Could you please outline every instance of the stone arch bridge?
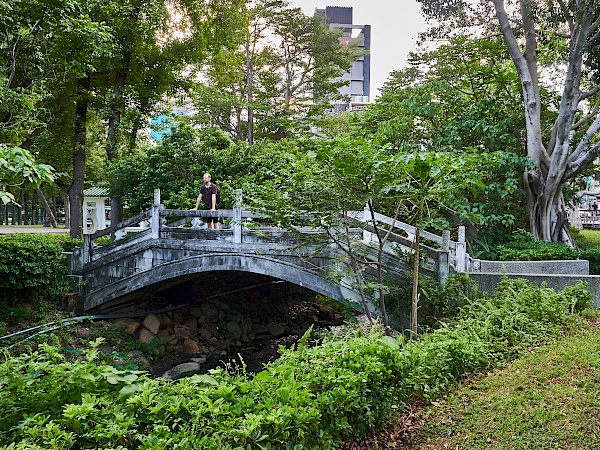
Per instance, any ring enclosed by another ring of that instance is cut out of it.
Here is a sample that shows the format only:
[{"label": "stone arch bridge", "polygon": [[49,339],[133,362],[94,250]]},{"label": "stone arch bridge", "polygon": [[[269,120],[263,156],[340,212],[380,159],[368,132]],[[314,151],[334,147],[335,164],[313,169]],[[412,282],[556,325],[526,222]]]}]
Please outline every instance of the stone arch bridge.
[{"label": "stone arch bridge", "polygon": [[[120,299],[135,297],[135,292],[165,283],[178,283],[203,272],[224,271],[237,271],[265,275],[306,288],[336,300],[362,307],[359,294],[347,276],[332,277],[337,271],[339,275],[344,254],[329,238],[324,229],[297,228],[297,234],[275,226],[248,226],[248,222],[261,216],[243,209],[240,202],[231,210],[208,211],[164,210],[160,204],[160,194],[157,190],[152,209],[121,223],[114,230],[108,229],[84,236],[82,247],[75,249],[71,262],[71,274],[78,279],[85,312],[101,309],[104,305],[118,303]],[[374,219],[382,226],[393,227],[393,231],[383,251],[382,266],[389,276],[403,276],[407,269],[404,263],[397,255],[394,245],[409,248],[415,228],[378,214],[374,218],[366,211],[344,213],[345,220],[351,221],[353,237],[368,244],[367,256],[372,260],[377,260],[377,248],[372,237]],[[451,242],[448,233],[444,238],[424,232],[423,237],[440,245],[439,250],[423,245],[422,250],[427,257],[424,273],[442,281],[453,271],[463,271],[467,256],[463,242]],[[231,225],[215,230],[201,227],[201,218],[216,215],[222,218],[231,218]],[[113,232],[113,240],[107,246],[96,245],[99,238],[106,238]],[[168,220],[174,217],[179,219],[174,222]]]}]

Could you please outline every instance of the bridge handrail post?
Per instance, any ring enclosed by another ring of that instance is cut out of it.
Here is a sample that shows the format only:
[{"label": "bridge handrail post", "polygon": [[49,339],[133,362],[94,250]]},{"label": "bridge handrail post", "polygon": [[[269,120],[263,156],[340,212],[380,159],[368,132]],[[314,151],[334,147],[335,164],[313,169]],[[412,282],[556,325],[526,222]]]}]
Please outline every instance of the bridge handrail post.
[{"label": "bridge handrail post", "polygon": [[86,264],[90,262],[91,262],[92,242],[91,235],[89,234],[84,234],[83,237],[83,244],[81,248],[81,255],[80,253],[81,261],[81,267]]},{"label": "bridge handrail post", "polygon": [[233,210],[233,215],[232,222],[233,232],[234,244],[242,244],[242,189],[235,189],[235,204]]},{"label": "bridge handrail post", "polygon": [[[371,212],[368,203],[366,203],[364,208],[363,211],[363,220],[365,224],[368,224],[372,222]],[[363,229],[363,239],[362,239],[364,244],[368,245],[371,243],[372,237],[372,233],[368,231]]]},{"label": "bridge handrail post", "polygon": [[458,226],[458,239],[456,245],[456,271],[459,273],[466,273],[466,265],[467,253],[466,251],[465,226]]},{"label": "bridge handrail post", "polygon": [[439,252],[437,268],[438,274],[438,281],[443,285],[446,281],[449,275],[449,264],[450,242],[450,230],[442,230],[442,246],[440,252]]},{"label": "bridge handrail post", "polygon": [[154,199],[153,204],[151,210],[151,235],[152,239],[159,239],[160,235],[160,189],[154,189]]}]

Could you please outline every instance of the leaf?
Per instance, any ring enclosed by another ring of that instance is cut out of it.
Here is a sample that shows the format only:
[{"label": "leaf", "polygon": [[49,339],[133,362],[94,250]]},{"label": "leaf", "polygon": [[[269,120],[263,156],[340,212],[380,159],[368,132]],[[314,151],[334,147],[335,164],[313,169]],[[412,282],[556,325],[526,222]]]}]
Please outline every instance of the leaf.
[{"label": "leaf", "polygon": [[137,384],[133,383],[131,384],[127,384],[120,389],[119,394],[120,398],[126,398],[134,394],[134,393],[142,391],[141,387]]},{"label": "leaf", "polygon": [[194,375],[188,378],[190,382],[197,383],[202,383],[209,384],[214,386],[218,386],[219,384],[217,380],[212,376],[210,375],[204,374],[202,375]]},{"label": "leaf", "polygon": [[390,336],[382,336],[379,340],[383,343],[396,350],[400,349],[398,341],[394,338]]}]

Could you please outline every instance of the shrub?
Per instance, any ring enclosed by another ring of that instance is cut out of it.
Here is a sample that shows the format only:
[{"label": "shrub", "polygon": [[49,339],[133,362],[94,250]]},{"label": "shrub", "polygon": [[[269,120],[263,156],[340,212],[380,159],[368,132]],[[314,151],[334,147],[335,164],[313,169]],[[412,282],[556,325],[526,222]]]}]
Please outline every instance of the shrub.
[{"label": "shrub", "polygon": [[0,236],[0,301],[12,306],[17,300],[29,302],[50,301],[56,301],[59,297],[60,293],[67,288],[67,273],[66,256],[62,253],[74,242],[65,236],[45,235],[14,234],[10,235]]},{"label": "shrub", "polygon": [[499,260],[510,261],[530,261],[553,260],[572,260],[578,258],[577,250],[565,244],[545,242],[534,238],[530,233],[523,230],[513,233],[513,239],[511,242],[497,246],[497,255]]},{"label": "shrub", "polygon": [[582,251],[579,255],[580,259],[589,260],[589,271],[590,275],[600,275],[600,247],[592,247]]}]

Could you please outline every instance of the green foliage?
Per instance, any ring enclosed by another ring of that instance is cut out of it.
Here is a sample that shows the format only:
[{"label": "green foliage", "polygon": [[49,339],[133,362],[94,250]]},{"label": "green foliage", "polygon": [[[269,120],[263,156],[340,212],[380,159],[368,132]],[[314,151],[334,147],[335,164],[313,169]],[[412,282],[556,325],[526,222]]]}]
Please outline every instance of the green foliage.
[{"label": "green foliage", "polygon": [[[504,280],[494,297],[483,297],[464,306],[457,320],[445,323],[439,328],[415,341],[396,339],[373,332],[367,336],[351,335],[327,338],[314,347],[308,347],[308,333],[291,349],[280,348],[281,357],[252,378],[244,374],[243,367],[231,374],[219,369],[173,382],[161,379],[150,379],[141,373],[98,363],[97,341],[89,351],[71,350],[65,354],[50,345],[42,345],[38,351],[18,356],[5,355],[0,368],[0,443],[5,449],[49,447],[162,449],[167,448],[200,448],[225,450],[304,449],[324,450],[336,448],[346,437],[361,438],[395,420],[400,409],[412,398],[434,399],[454,385],[463,375],[489,367],[514,355],[536,342],[554,337],[563,327],[577,323],[569,311],[589,296],[581,283],[558,294],[548,288],[538,288],[522,280]],[[457,281],[457,289],[462,290],[463,281]]]},{"label": "green foliage", "polygon": [[37,163],[34,157],[29,151],[16,147],[10,148],[0,143],[0,187],[0,201],[2,205],[15,201],[14,196],[10,193],[3,190],[7,186],[20,186],[24,184],[33,187],[39,187],[43,182],[53,183],[55,176],[54,168],[46,164],[41,164]]},{"label": "green foliage", "polygon": [[589,262],[589,271],[590,275],[600,275],[600,247],[593,247],[582,251],[579,255],[579,259],[588,260]]},{"label": "green foliage", "polygon": [[43,235],[14,234],[0,236],[0,300],[10,305],[17,300],[40,302],[45,301],[58,302],[61,292],[68,288],[66,256],[62,253],[66,247],[70,247],[73,242],[68,236],[52,235]]},{"label": "green foliage", "polygon": [[569,260],[578,259],[579,256],[577,250],[565,244],[557,243],[551,243],[535,239],[529,232],[522,230],[517,230],[513,235],[512,241],[497,247],[497,256],[499,260],[512,261],[530,261],[553,260]]}]

